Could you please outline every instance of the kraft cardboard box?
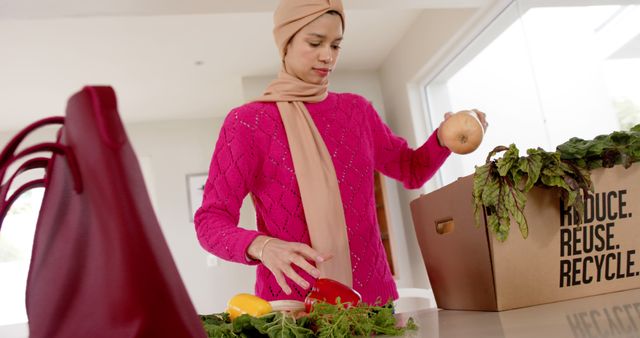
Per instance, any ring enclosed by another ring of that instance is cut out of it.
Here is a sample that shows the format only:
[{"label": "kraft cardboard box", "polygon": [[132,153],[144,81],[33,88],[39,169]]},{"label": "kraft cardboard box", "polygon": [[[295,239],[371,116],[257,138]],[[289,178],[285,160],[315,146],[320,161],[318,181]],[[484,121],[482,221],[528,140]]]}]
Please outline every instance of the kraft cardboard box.
[{"label": "kraft cardboard box", "polygon": [[473,176],[468,176],[413,201],[411,207],[416,234],[438,307],[445,309],[498,311],[524,307],[640,287],[640,162],[627,169],[620,166],[607,169],[596,169],[591,172],[595,192],[586,196],[584,224],[576,224],[575,210],[564,205],[555,190],[535,187],[528,195],[525,214],[529,224],[529,238],[523,239],[517,225],[512,222],[509,236],[505,242],[499,242],[483,223],[479,228],[475,224],[472,194]]}]

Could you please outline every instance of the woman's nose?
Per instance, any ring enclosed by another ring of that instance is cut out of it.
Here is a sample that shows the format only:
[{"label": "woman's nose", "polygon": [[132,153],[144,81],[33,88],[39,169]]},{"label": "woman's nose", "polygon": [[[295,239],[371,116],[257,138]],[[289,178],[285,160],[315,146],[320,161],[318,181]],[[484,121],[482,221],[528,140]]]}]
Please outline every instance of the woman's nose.
[{"label": "woman's nose", "polygon": [[325,63],[329,63],[332,61],[333,57],[331,49],[331,47],[327,47],[329,48],[323,48],[320,53],[320,61],[324,62]]}]

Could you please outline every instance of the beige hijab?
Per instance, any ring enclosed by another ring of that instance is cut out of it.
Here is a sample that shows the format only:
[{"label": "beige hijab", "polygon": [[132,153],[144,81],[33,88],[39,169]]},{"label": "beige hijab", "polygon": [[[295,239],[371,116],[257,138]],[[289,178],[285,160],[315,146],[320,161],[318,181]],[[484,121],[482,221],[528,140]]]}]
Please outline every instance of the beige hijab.
[{"label": "beige hijab", "polygon": [[[331,278],[352,287],[352,271],[348,238],[343,206],[336,174],[330,154],[304,103],[322,101],[327,97],[328,80],[318,85],[305,82],[286,72],[283,61],[283,67],[278,76],[268,87],[263,95],[257,101],[276,102],[279,109],[288,139],[312,247],[320,252],[333,254],[333,259],[317,264],[322,277]],[[333,10],[339,12],[344,23],[344,10],[340,0],[281,0],[274,14],[274,35],[282,61],[290,40],[300,29],[325,13]]]}]

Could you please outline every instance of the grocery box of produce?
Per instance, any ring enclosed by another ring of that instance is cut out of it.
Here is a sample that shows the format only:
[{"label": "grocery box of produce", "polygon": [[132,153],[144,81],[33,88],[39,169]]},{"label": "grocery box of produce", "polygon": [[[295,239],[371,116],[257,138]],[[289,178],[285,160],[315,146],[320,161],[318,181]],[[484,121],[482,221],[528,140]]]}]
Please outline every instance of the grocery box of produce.
[{"label": "grocery box of produce", "polygon": [[[566,153],[543,153],[568,171],[583,167],[582,174],[586,173],[586,181],[577,183],[553,170],[537,167],[539,173],[522,196],[506,198],[512,192],[507,185],[496,188],[492,198],[490,188],[484,194],[476,181],[479,171],[414,200],[411,207],[416,234],[438,307],[445,309],[499,311],[636,288],[640,286],[640,163],[630,165],[637,160],[639,143],[633,138],[633,144],[617,154],[607,153],[610,158],[593,162],[572,159],[576,165],[564,165]],[[476,210],[478,200],[496,199],[497,194],[504,198],[514,211],[520,205],[522,213],[509,214],[504,224],[496,215],[506,215],[504,210],[482,206]],[[567,192],[553,186],[555,181],[559,187],[565,183],[581,192],[569,199]],[[523,164],[537,152],[533,151],[526,157],[514,156],[514,167],[524,168]],[[506,167],[504,160],[494,161],[494,170]],[[527,175],[514,175],[520,186],[527,180]],[[552,180],[553,175],[560,177],[562,182]],[[581,189],[588,183],[591,190]],[[539,180],[547,184],[532,184]]]}]

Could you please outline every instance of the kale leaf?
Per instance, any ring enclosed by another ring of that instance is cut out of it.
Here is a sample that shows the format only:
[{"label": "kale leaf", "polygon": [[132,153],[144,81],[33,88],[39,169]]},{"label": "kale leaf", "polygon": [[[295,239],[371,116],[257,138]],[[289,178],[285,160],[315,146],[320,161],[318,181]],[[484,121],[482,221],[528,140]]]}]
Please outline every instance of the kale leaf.
[{"label": "kale leaf", "polygon": [[[489,153],[485,164],[476,167],[472,194],[476,224],[482,226],[485,215],[488,228],[500,242],[507,239],[512,221],[517,224],[523,238],[527,238],[529,231],[529,225],[524,215],[527,193],[535,186],[543,187],[557,190],[567,205],[571,205],[576,210],[583,210],[583,196],[593,189],[589,170],[603,167],[608,169],[618,164],[628,168],[635,162],[640,161],[640,124],[627,131],[617,131],[607,135],[600,135],[591,140],[572,138],[557,147],[555,152],[547,152],[540,148],[527,150],[527,156],[519,156],[519,149],[513,143],[509,147],[498,146]],[[504,152],[503,156],[495,161],[491,159],[500,152]]]}]

